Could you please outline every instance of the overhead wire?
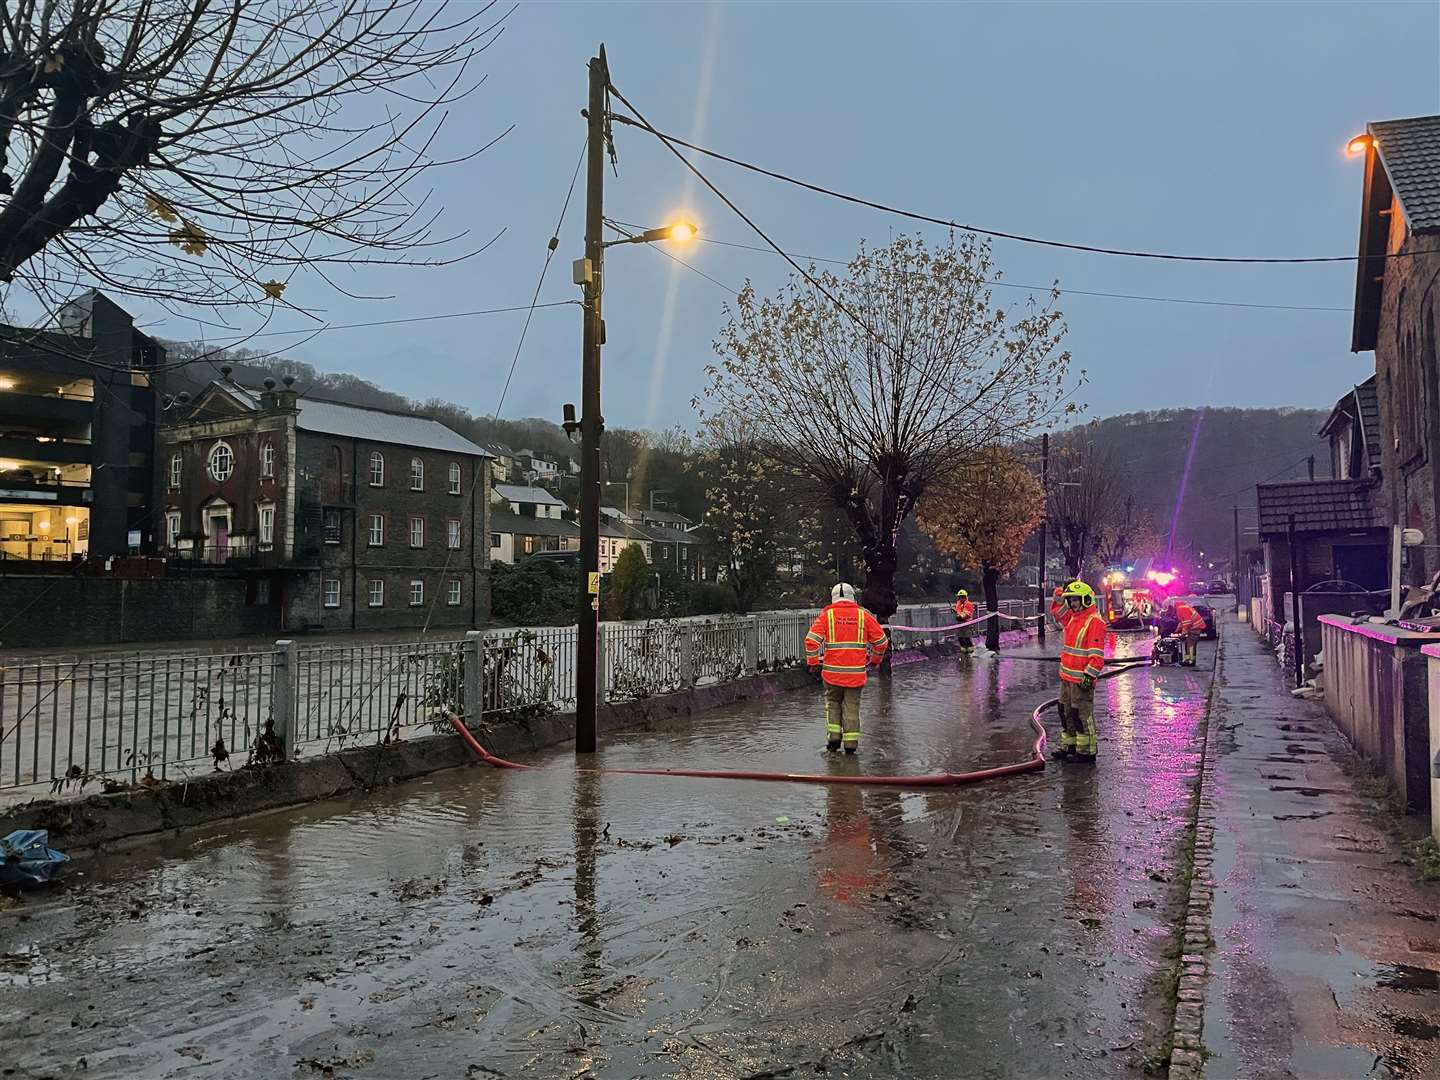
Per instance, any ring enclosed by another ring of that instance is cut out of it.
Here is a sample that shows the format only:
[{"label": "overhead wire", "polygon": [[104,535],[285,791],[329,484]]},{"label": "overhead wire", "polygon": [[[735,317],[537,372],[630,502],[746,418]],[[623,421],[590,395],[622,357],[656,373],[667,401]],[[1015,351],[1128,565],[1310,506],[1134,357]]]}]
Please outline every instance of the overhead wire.
[{"label": "overhead wire", "polygon": [[[555,252],[558,248],[560,235],[586,155],[588,136],[584,140],[551,237],[547,243],[547,250],[509,368],[492,417],[497,420],[508,393],[528,332],[534,312],[539,306],[539,297]],[[466,517],[470,517],[476,492],[481,485],[484,470],[490,468],[483,458],[474,475],[463,508]],[[439,578],[443,589],[455,551],[459,549],[450,545],[447,518],[446,559]],[[429,606],[421,633],[423,637],[427,633],[440,597],[438,587]],[[472,528],[472,548],[483,540]]]},{"label": "overhead wire", "polygon": [[612,92],[634,113],[633,117],[613,115],[615,121],[645,130],[659,139],[674,153],[678,146],[751,172],[831,198],[904,218],[995,238],[1034,245],[1088,253],[1156,260],[1219,264],[1270,264],[1274,265],[1350,263],[1371,259],[1397,258],[1410,254],[1403,252],[1375,255],[1276,257],[1194,255],[1130,249],[1067,242],[962,223],[952,219],[910,210],[841,191],[767,168],[699,145],[655,128],[634,106],[612,87]]}]

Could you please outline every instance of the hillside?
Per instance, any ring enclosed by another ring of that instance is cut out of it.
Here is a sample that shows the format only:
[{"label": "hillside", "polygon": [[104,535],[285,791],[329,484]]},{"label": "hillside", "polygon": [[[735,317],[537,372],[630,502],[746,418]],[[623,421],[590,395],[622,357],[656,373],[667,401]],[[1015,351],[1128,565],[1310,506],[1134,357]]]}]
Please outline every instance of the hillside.
[{"label": "hillside", "polygon": [[[1308,475],[1307,456],[1314,455],[1316,477],[1327,477],[1330,471],[1328,444],[1316,434],[1328,415],[1324,410],[1227,408],[1168,410],[1125,414],[1091,422],[1083,430],[1108,453],[1163,538],[1169,533],[1173,515],[1177,550],[1212,551],[1229,558],[1233,547],[1233,506],[1241,506],[1242,545],[1247,541],[1244,530],[1254,528],[1255,484],[1266,480],[1303,479]],[[1176,517],[1175,510],[1192,438],[1196,441],[1183,501]]]}]

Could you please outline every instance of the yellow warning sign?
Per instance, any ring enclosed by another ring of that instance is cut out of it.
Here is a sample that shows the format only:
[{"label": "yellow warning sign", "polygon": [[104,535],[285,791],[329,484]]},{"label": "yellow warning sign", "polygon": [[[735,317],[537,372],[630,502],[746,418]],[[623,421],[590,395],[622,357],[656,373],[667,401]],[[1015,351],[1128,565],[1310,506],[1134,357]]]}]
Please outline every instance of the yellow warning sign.
[{"label": "yellow warning sign", "polygon": [[598,596],[600,592],[601,574],[597,572],[591,572],[588,576],[588,594],[594,596]]}]

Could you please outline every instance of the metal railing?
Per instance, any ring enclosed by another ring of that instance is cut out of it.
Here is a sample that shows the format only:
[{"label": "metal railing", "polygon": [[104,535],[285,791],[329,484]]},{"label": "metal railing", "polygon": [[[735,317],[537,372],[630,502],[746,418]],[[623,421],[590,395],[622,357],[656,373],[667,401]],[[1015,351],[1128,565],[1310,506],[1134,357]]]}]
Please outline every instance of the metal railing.
[{"label": "metal railing", "polygon": [[[183,779],[221,768],[234,768],[279,746],[290,757],[402,740],[421,730],[444,729],[451,711],[475,720],[573,709],[576,694],[576,627],[473,631],[462,639],[310,646],[287,640],[253,651],[158,653],[112,657],[72,656],[25,660],[0,669],[0,799],[47,786],[58,795]],[[786,611],[749,615],[601,625],[601,698],[614,701],[639,699],[805,664],[804,639],[816,612]],[[894,622],[917,627],[940,627],[955,621],[948,604],[901,608]],[[896,648],[908,648],[940,637],[921,632],[895,631]],[[1019,601],[1004,605],[1008,614],[1021,612]]]}]

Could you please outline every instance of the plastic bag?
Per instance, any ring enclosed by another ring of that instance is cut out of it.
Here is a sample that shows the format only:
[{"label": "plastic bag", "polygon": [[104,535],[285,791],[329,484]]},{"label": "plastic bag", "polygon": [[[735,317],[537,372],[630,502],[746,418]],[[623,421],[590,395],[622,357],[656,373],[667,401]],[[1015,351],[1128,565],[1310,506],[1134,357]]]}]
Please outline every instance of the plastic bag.
[{"label": "plastic bag", "polygon": [[17,886],[24,889],[48,884],[61,866],[69,861],[69,856],[48,846],[48,832],[44,830],[17,830],[0,840],[0,885]]}]

